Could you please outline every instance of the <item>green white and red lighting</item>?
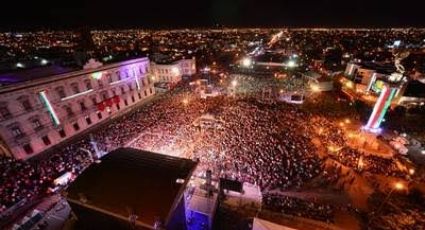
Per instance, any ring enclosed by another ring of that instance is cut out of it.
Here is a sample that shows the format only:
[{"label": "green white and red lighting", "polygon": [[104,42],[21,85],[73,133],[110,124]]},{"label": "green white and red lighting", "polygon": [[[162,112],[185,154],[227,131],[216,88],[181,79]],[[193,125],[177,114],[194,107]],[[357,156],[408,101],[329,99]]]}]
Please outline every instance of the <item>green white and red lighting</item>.
[{"label": "green white and red lighting", "polygon": [[44,91],[39,92],[39,95],[41,99],[49,113],[52,119],[52,120],[56,126],[60,124],[60,121],[55,111],[47,97],[46,92],[46,91],[42,90]]},{"label": "green white and red lighting", "polygon": [[382,122],[384,119],[385,115],[390,107],[392,100],[397,92],[397,88],[392,88],[386,85],[385,85],[382,90],[380,94],[376,103],[375,103],[373,111],[364,129],[375,132],[379,132],[380,130],[380,126]]}]

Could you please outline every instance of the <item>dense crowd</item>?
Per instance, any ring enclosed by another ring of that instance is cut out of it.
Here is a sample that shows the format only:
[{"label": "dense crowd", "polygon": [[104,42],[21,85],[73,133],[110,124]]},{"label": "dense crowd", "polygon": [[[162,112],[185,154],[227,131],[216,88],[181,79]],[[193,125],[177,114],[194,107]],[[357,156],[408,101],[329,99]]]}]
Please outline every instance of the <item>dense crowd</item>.
[{"label": "dense crowd", "polygon": [[313,219],[323,221],[328,223],[333,222],[334,212],[334,208],[330,205],[326,204],[322,204],[315,202],[306,201],[301,199],[291,197],[276,195],[267,194],[263,198],[264,204],[272,210],[284,214]]},{"label": "dense crowd", "polygon": [[[121,117],[91,133],[91,137],[87,136],[57,151],[41,160],[20,161],[7,158],[0,158],[0,213],[24,198],[34,199],[45,193],[47,188],[52,185],[53,180],[65,172],[72,172],[77,175],[91,162],[94,149],[90,141],[95,140],[100,152],[108,152],[123,146],[129,146],[140,149],[199,160],[198,175],[202,175],[208,169],[212,170],[214,178],[222,177],[258,185],[264,194],[264,203],[266,208],[283,213],[326,221],[332,221],[332,207],[291,198],[266,194],[271,191],[298,189],[324,171],[324,164],[317,154],[318,150],[311,140],[317,137],[323,146],[342,146],[338,153],[329,156],[349,167],[357,168],[361,153],[346,146],[346,139],[341,129],[334,120],[324,114],[318,113],[293,105],[261,100],[261,89],[268,85],[257,85],[258,79],[249,78],[245,81],[239,80],[241,86],[249,92],[244,97],[220,96],[202,99],[188,88],[182,88],[165,94],[158,100]],[[364,167],[374,173],[396,172],[395,164],[385,159],[363,155]],[[339,180],[335,177],[329,175],[329,180]]]},{"label": "dense crowd", "polygon": [[66,172],[70,172],[77,174],[82,170],[90,163],[90,159],[87,153],[79,149],[85,146],[82,140],[78,145],[71,145],[66,147],[59,153],[52,154],[47,159],[43,159],[28,161],[17,160],[6,157],[0,157],[0,210],[0,214],[8,208],[12,206],[19,201],[24,199],[29,200],[33,200],[38,198],[46,192],[48,188],[52,186],[53,180],[60,176]]},{"label": "dense crowd", "polygon": [[[133,147],[155,151],[166,151],[200,160],[200,172],[210,168],[216,177],[225,177],[245,182],[257,184],[263,189],[272,189],[293,187],[299,187],[307,180],[319,174],[321,170],[321,164],[315,154],[316,150],[308,135],[302,132],[302,127],[307,121],[308,116],[301,111],[290,105],[267,104],[258,103],[255,99],[237,99],[226,97],[211,98],[203,100],[194,97],[190,97],[190,105],[185,106],[181,104],[173,106],[166,103],[164,108],[158,108],[162,105],[156,105],[156,111],[167,111],[168,119],[160,120],[156,125],[142,131],[140,138],[132,144]],[[179,117],[174,115],[176,109],[178,111]]]}]

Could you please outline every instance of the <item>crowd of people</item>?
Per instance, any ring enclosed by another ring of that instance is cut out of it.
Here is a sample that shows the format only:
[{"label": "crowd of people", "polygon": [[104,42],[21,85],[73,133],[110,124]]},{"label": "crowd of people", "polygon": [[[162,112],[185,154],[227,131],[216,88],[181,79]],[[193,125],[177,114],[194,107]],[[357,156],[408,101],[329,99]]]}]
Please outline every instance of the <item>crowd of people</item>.
[{"label": "crowd of people", "polygon": [[53,181],[58,177],[67,172],[71,172],[77,175],[91,162],[87,152],[78,149],[88,145],[81,141],[77,144],[66,146],[61,152],[59,152],[52,154],[46,159],[35,159],[31,161],[24,161],[6,157],[0,157],[0,214],[18,202],[25,199],[29,201],[37,199],[44,195],[52,185]]},{"label": "crowd of people", "polygon": [[285,196],[267,194],[263,196],[263,201],[265,205],[273,211],[289,215],[313,219],[323,221],[329,223],[334,222],[334,209],[331,205],[308,201],[297,198]]},{"label": "crowd of people", "polygon": [[[223,177],[259,185],[263,190],[278,189],[302,186],[303,182],[314,177],[321,172],[321,164],[315,153],[316,149],[306,134],[302,132],[302,128],[309,117],[292,105],[262,104],[253,99],[235,99],[231,97],[219,97],[202,100],[192,95],[184,95],[189,98],[189,105],[178,104],[174,106],[167,103],[163,105],[156,105],[156,111],[168,111],[162,114],[168,119],[159,120],[156,124],[142,131],[139,139],[132,143],[132,147],[160,152],[164,151],[173,154],[200,160],[200,173],[210,168],[216,177]],[[201,127],[193,122],[201,116],[201,122],[210,123],[210,125]],[[202,120],[202,116],[208,114],[208,121]]]},{"label": "crowd of people", "polygon": [[[0,158],[0,213],[23,199],[34,199],[45,193],[48,187],[52,185],[53,180],[65,172],[71,172],[77,175],[92,162],[95,150],[91,142],[96,141],[99,152],[109,152],[119,147],[128,146],[140,149],[199,160],[199,166],[196,174],[203,175],[207,169],[212,170],[214,179],[222,177],[258,185],[263,193],[265,207],[271,210],[331,222],[333,213],[332,207],[282,196],[266,195],[271,191],[301,188],[312,179],[324,172],[324,159],[318,156],[318,148],[313,144],[312,139],[318,139],[323,146],[340,146],[339,154],[330,154],[330,157],[346,166],[357,168],[361,153],[345,145],[347,141],[341,129],[331,117],[294,105],[262,100],[262,90],[265,86],[256,84],[260,80],[250,77],[244,82],[240,79],[238,84],[245,89],[243,97],[222,95],[203,99],[188,87],[182,87],[176,90],[166,93],[153,103],[148,104],[107,124],[81,139],[58,150],[41,160],[20,161],[4,157]],[[378,157],[364,156],[362,159],[366,168],[374,173],[386,174],[396,170],[394,163]],[[339,179],[335,177],[329,181]]]}]

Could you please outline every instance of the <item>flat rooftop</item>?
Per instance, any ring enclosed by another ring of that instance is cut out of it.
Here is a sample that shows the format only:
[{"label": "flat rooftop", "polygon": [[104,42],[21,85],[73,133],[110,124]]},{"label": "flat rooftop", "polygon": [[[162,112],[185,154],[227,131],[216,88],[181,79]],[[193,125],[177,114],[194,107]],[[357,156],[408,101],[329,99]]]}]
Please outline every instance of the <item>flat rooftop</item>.
[{"label": "flat rooftop", "polygon": [[[113,213],[127,219],[129,216],[129,210],[132,210],[138,217],[137,221],[147,225],[153,226],[157,218],[166,221],[169,216],[182,196],[185,188],[197,163],[191,160],[164,155],[130,148],[120,148],[110,153],[102,158],[100,164],[93,164],[84,171],[69,187],[65,195],[70,202],[79,202],[79,204],[95,207],[104,211]],[[177,179],[183,179],[184,183],[177,183]],[[82,194],[87,201],[81,202]]]},{"label": "flat rooftop", "polygon": [[101,71],[121,66],[133,64],[140,61],[148,61],[148,57],[141,57],[137,58],[131,58],[123,60],[117,60],[113,62],[103,63],[103,65],[97,68],[93,69],[84,69],[80,67],[65,67],[57,65],[52,65],[32,68],[26,69],[16,70],[4,73],[0,73],[0,86],[7,87],[12,87],[16,85],[24,85],[19,83],[47,81],[50,80],[61,79],[67,76],[76,76],[93,72],[97,71]]},{"label": "flat rooftop", "polygon": [[287,62],[290,58],[286,55],[284,55],[276,53],[267,52],[258,56],[254,57],[254,60],[257,62],[267,62],[280,63]]},{"label": "flat rooftop", "polygon": [[425,98],[425,84],[422,83],[416,80],[412,80],[407,83],[407,85],[406,89],[404,93],[404,96],[412,97],[416,97]]},{"label": "flat rooftop", "polygon": [[73,68],[63,67],[55,65],[50,66],[40,67],[39,67],[21,70],[18,70],[6,73],[1,73],[0,76],[0,85],[7,85],[19,83],[27,81],[32,80],[43,78],[55,75],[58,75],[74,71],[79,69]]}]

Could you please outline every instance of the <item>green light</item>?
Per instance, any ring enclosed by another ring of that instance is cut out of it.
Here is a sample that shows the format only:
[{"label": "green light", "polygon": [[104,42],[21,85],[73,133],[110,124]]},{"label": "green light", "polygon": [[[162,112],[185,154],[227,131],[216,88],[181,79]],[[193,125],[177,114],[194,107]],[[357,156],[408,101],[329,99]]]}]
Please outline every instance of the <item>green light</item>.
[{"label": "green light", "polygon": [[94,72],[96,73],[92,73],[91,76],[92,78],[98,80],[102,78],[103,74],[102,72]]},{"label": "green light", "polygon": [[390,107],[392,100],[394,97],[397,90],[395,88],[391,88],[391,93],[384,106],[384,109],[382,111],[378,120],[377,127],[379,127],[383,120],[385,115]]},{"label": "green light", "polygon": [[55,112],[48,99],[45,91],[40,91],[42,92],[39,92],[40,97],[48,111],[52,119],[52,120],[56,126],[60,124],[60,121]]}]

